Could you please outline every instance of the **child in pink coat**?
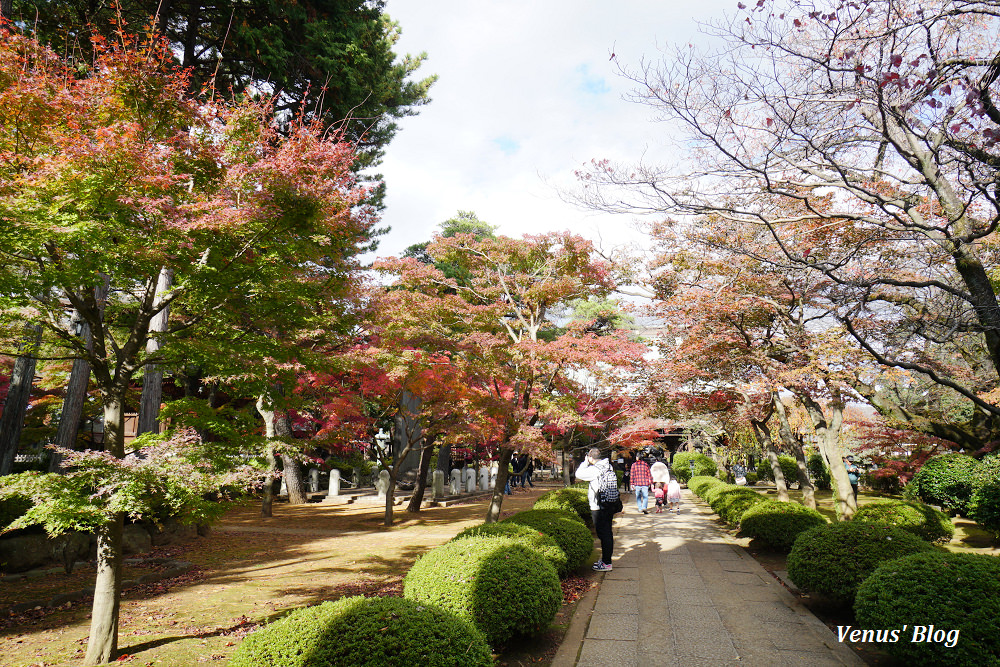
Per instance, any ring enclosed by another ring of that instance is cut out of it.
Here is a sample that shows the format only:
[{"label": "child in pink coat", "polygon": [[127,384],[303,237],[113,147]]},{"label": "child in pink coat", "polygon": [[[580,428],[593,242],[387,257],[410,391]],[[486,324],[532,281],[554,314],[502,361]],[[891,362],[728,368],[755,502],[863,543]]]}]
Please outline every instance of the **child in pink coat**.
[{"label": "child in pink coat", "polygon": [[669,511],[679,514],[679,507],[681,500],[681,488],[676,478],[673,478],[669,481],[666,493],[666,498],[669,505]]},{"label": "child in pink coat", "polygon": [[666,493],[662,482],[656,482],[654,492],[656,509],[655,513],[662,513]]}]

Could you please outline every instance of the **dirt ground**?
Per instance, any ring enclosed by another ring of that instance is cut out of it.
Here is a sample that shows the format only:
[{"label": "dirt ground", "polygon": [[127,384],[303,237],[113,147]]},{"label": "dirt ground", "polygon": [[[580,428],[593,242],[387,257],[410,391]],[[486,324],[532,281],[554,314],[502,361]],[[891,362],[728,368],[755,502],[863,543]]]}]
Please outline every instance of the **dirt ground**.
[{"label": "dirt ground", "polygon": [[[242,638],[262,623],[288,610],[351,594],[399,592],[403,576],[417,557],[454,536],[458,531],[481,522],[487,505],[486,499],[444,508],[426,508],[414,515],[397,508],[395,524],[390,528],[382,526],[383,509],[377,506],[335,506],[318,503],[296,506],[276,503],[273,518],[261,518],[256,503],[234,508],[214,525],[210,534],[182,546],[157,549],[148,557],[168,557],[193,563],[195,568],[180,577],[130,588],[123,596],[120,620],[119,646],[121,663],[178,667],[207,663],[224,664]],[[52,610],[37,610],[0,620],[1,664],[22,667],[79,665],[88,639],[90,598]],[[71,575],[53,574],[39,580],[0,582],[0,602],[3,606],[78,589],[94,575],[91,568]],[[566,606],[549,634],[525,646],[514,646],[501,657],[501,665],[535,664],[553,656],[572,609]],[[555,483],[517,492],[504,500],[503,516],[529,508],[541,493],[561,485]],[[588,577],[577,577],[563,584],[570,602],[590,585]]]}]

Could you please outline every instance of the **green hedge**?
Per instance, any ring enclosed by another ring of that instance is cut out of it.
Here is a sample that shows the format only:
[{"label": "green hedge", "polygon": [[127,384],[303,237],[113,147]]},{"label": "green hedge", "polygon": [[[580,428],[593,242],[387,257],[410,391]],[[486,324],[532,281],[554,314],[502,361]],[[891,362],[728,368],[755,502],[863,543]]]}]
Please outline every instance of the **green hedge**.
[{"label": "green hedge", "polygon": [[748,485],[755,485],[759,481],[757,473],[753,471],[748,471],[745,475]]},{"label": "green hedge", "polygon": [[745,486],[729,485],[716,489],[712,497],[711,507],[725,522],[735,527],[739,525],[744,513],[753,506],[765,502],[768,498]]},{"label": "green hedge", "polygon": [[800,533],[815,527],[827,525],[827,521],[819,512],[795,502],[788,502],[772,499],[768,499],[763,502],[755,505],[745,511],[740,522],[740,534],[757,540],[775,550],[787,553]]},{"label": "green hedge", "polygon": [[854,521],[873,524],[895,526],[912,533],[929,542],[947,542],[951,540],[955,530],[950,518],[942,512],[918,501],[893,500],[879,500],[860,507],[853,518]]},{"label": "green hedge", "polygon": [[524,525],[502,522],[477,525],[466,529],[457,534],[451,541],[473,537],[481,537],[507,539],[521,543],[537,552],[553,566],[561,578],[567,577],[570,572],[567,556],[555,539],[537,529]]},{"label": "green hedge", "polygon": [[[974,666],[1000,664],[1000,559],[991,555],[937,552],[912,555],[883,563],[859,586],[854,607],[857,621],[861,627],[879,630],[904,628],[896,642],[879,643],[880,648],[903,660],[902,664]],[[914,641],[915,628],[931,626],[944,642],[928,642]]]},{"label": "green hedge", "polygon": [[533,506],[534,509],[554,509],[565,510],[578,516],[588,527],[593,525],[592,516],[586,487],[580,488],[567,487],[550,491],[540,496]]},{"label": "green hedge", "polygon": [[968,506],[968,517],[984,528],[991,531],[995,537],[1000,538],[1000,455],[993,454],[981,460],[978,464],[974,473],[973,484],[973,489]]},{"label": "green hedge", "polygon": [[704,495],[707,490],[715,486],[724,484],[722,481],[715,477],[707,476],[694,476],[688,482],[688,488],[694,493],[700,497],[704,498]]},{"label": "green hedge", "polygon": [[490,649],[483,634],[466,620],[440,608],[399,598],[374,598],[352,597],[298,610],[258,630],[244,639],[228,663],[229,667],[330,667],[336,665],[348,665],[360,667],[410,667],[414,665],[435,665],[461,667],[468,665],[483,666],[493,665]]},{"label": "green hedge", "polygon": [[[779,455],[778,458],[779,465],[785,478],[786,484],[790,485],[797,482],[798,478],[798,469],[796,459],[788,455]],[[758,461],[756,470],[759,480],[775,481],[769,458],[765,457]]]},{"label": "green hedge", "polygon": [[[527,546],[505,539],[471,537],[447,543],[428,552],[412,566],[404,580],[404,597],[417,602],[440,606],[470,621],[480,629],[493,646],[504,643],[516,634],[532,635],[545,630],[552,621],[562,602],[561,585],[555,568],[539,554]],[[565,519],[585,530],[582,524],[572,519]]]},{"label": "green hedge", "polygon": [[974,458],[963,454],[951,453],[933,457],[926,461],[917,472],[904,491],[908,499],[918,499],[926,503],[938,505],[947,510],[951,510],[966,515],[973,490],[974,478],[978,463]]},{"label": "green hedge", "polygon": [[591,532],[575,515],[563,510],[534,509],[517,513],[502,522],[528,526],[548,535],[556,541],[567,557],[569,571],[575,570],[588,561],[594,549],[594,539]]},{"label": "green hedge", "polygon": [[[695,452],[678,452],[674,454],[671,464],[671,470],[674,476],[678,479],[680,483],[687,483],[692,476],[714,476],[717,474],[717,465],[712,459],[703,454]],[[690,462],[694,460],[694,473],[692,475]]]},{"label": "green hedge", "polygon": [[787,559],[787,568],[790,579],[799,587],[808,591],[818,592],[843,605],[850,605],[853,601],[858,587],[882,562],[914,553],[936,550],[929,543],[899,528],[848,521],[810,529],[800,534],[794,543]]}]

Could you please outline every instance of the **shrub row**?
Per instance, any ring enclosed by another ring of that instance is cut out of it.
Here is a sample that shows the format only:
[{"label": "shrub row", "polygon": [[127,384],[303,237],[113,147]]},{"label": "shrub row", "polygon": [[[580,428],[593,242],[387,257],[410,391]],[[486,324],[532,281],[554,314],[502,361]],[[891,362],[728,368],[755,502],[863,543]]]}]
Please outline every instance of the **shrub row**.
[{"label": "shrub row", "polygon": [[563,510],[543,509],[534,509],[517,513],[500,523],[528,526],[553,538],[564,552],[567,559],[567,571],[573,571],[587,562],[594,548],[594,541],[592,533],[575,514]]},{"label": "shrub row", "polygon": [[[426,553],[413,566],[404,579],[403,598],[348,598],[298,610],[250,635],[237,650],[230,663],[236,667],[327,667],[333,665],[492,665],[490,646],[501,644],[518,634],[533,635],[549,627],[562,602],[561,578],[587,561],[593,550],[593,537],[578,510],[579,491],[550,495],[541,509],[522,512],[502,522],[472,527],[459,533],[453,540]],[[566,505],[570,509],[543,509],[547,503]]]},{"label": "shrub row", "polygon": [[484,666],[493,664],[490,649],[483,634],[470,623],[443,609],[407,599],[350,597],[297,610],[255,632],[244,639],[229,662],[230,667],[329,667],[335,665],[409,667],[413,665],[436,665],[460,667],[465,665]]},{"label": "shrub row", "polygon": [[538,498],[532,507],[536,509],[555,509],[564,510],[579,516],[588,527],[592,526],[592,517],[586,488],[567,487],[547,492]]},{"label": "shrub row", "polygon": [[786,553],[791,549],[797,537],[806,530],[827,524],[826,519],[817,511],[795,502],[789,502],[766,498],[764,502],[756,504],[745,511],[740,520],[740,534],[752,538],[774,550]]}]

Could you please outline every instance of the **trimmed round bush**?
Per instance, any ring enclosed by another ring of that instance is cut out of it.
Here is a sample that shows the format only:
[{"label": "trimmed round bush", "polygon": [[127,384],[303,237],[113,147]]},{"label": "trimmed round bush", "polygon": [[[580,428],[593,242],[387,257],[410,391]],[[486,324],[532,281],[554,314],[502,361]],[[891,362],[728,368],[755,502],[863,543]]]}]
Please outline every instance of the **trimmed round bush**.
[{"label": "trimmed round bush", "polygon": [[743,486],[731,485],[724,485],[725,487],[714,494],[711,507],[725,522],[733,526],[738,526],[745,511],[754,506],[767,500],[765,496]]},{"label": "trimmed round bush", "polygon": [[[904,660],[902,664],[935,665],[1000,665],[1000,558],[979,554],[938,552],[912,555],[883,563],[859,587],[854,607],[857,621],[863,629],[908,628],[900,633],[899,642],[879,644],[889,653]],[[942,631],[944,642],[914,642],[914,633],[933,624],[936,633]],[[950,642],[947,632],[952,632],[958,641]]]},{"label": "trimmed round bush", "polygon": [[[471,537],[450,542],[429,551],[413,565],[404,580],[404,597],[414,601],[438,606],[451,611],[473,623],[493,646],[504,643],[516,634],[532,635],[545,630],[554,618],[562,602],[562,590],[555,568],[539,554],[527,546],[510,540]],[[586,530],[577,520],[563,519]]]},{"label": "trimmed round bush", "polygon": [[951,453],[933,457],[926,461],[906,487],[906,496],[911,499],[918,499],[926,503],[937,505],[964,515],[968,510],[968,505],[973,491],[974,477],[978,463],[974,458],[963,454]]},{"label": "trimmed round bush", "polygon": [[883,562],[915,553],[936,550],[929,543],[899,528],[847,521],[813,528],[801,533],[794,542],[787,559],[787,568],[790,579],[799,587],[806,590],[821,593],[837,603],[848,605],[853,602],[858,586]]},{"label": "trimmed round bush", "polygon": [[550,491],[540,496],[533,506],[534,509],[556,509],[563,510],[576,515],[588,526],[592,526],[592,517],[588,497],[587,489],[569,487]]},{"label": "trimmed round bush", "polygon": [[573,515],[563,510],[540,509],[520,512],[501,522],[528,526],[548,535],[556,541],[567,557],[569,571],[575,570],[588,561],[594,549],[594,539],[590,530]]},{"label": "trimmed round bush", "polygon": [[714,486],[723,484],[723,482],[716,477],[706,476],[695,476],[688,480],[688,488],[694,493],[700,497],[703,497],[705,492],[710,488]]},{"label": "trimmed round bush", "polygon": [[745,476],[746,476],[747,484],[750,485],[755,485],[759,481],[757,473],[753,471],[748,471]]},{"label": "trimmed round bush", "polygon": [[345,665],[364,667],[435,665],[462,667],[466,665],[488,666],[493,664],[490,649],[483,634],[469,622],[446,610],[401,598],[374,598],[352,597],[297,610],[277,621],[261,628],[244,639],[228,663],[229,667],[331,667]]},{"label": "trimmed round bush", "polygon": [[912,533],[929,542],[947,542],[951,540],[955,530],[950,518],[944,513],[918,501],[890,500],[880,500],[861,506],[853,517],[854,521],[873,524],[895,526]]},{"label": "trimmed round bush", "polygon": [[993,454],[982,459],[978,464],[974,473],[973,489],[968,506],[967,516],[982,527],[992,532],[995,537],[1000,537],[1000,455]]},{"label": "trimmed round bush", "polygon": [[554,538],[534,528],[524,525],[502,522],[477,525],[466,529],[457,534],[451,541],[473,537],[481,537],[512,540],[529,547],[541,555],[554,567],[561,578],[568,576],[570,571],[567,556]]},{"label": "trimmed round bush", "polygon": [[750,507],[743,514],[740,525],[740,534],[755,539],[775,550],[787,553],[800,533],[815,527],[827,525],[827,520],[819,512],[795,502],[789,502],[772,499],[766,499],[765,501]]},{"label": "trimmed round bush", "polygon": [[978,487],[973,493],[968,506],[968,517],[984,528],[991,531],[995,537],[1000,537],[1000,483],[995,482]]},{"label": "trimmed round bush", "polygon": [[813,453],[807,459],[807,468],[811,478],[817,490],[830,490],[832,486],[832,480],[830,471],[825,462],[821,454]]},{"label": "trimmed round bush", "polygon": [[[671,470],[674,476],[678,479],[680,483],[686,483],[694,476],[715,476],[717,473],[717,465],[712,459],[703,454],[695,452],[678,452],[674,454],[671,464]],[[694,461],[694,471],[692,476],[690,461]]]}]

